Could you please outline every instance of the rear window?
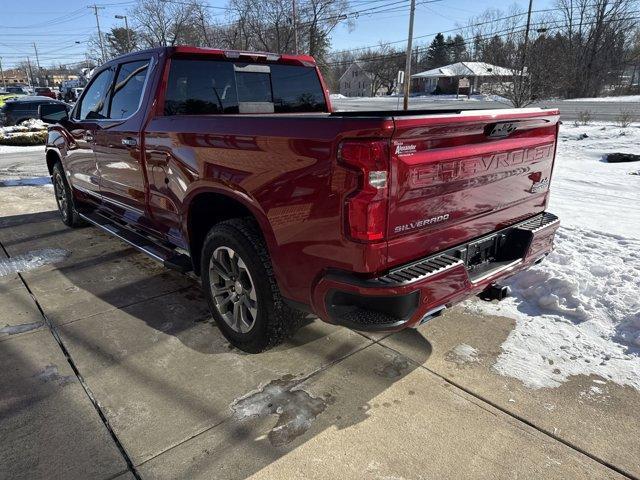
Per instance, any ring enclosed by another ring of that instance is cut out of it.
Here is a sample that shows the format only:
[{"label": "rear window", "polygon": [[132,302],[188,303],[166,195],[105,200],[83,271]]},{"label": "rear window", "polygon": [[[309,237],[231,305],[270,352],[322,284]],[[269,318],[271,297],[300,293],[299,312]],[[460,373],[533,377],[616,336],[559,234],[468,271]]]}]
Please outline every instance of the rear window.
[{"label": "rear window", "polygon": [[324,94],[315,68],[302,66],[257,64],[216,60],[172,59],[165,99],[165,115],[176,115],[222,114],[227,113],[256,113],[323,112],[327,111]]}]

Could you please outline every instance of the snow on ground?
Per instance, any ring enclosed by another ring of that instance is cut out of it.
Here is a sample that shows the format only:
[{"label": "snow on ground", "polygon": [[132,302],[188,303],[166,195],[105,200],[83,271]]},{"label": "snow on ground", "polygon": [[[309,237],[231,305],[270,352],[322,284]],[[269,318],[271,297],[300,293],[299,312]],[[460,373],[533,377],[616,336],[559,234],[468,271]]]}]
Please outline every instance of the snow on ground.
[{"label": "snow on ground", "polygon": [[640,102],[640,95],[627,95],[623,96],[619,96],[599,97],[587,98],[567,99],[564,101],[571,102],[613,102],[617,103],[636,102]]},{"label": "snow on ground", "polygon": [[573,375],[597,375],[621,385],[628,385],[640,389],[640,176],[629,174],[638,171],[638,163],[608,164],[601,161],[603,154],[614,152],[636,152],[640,143],[640,126],[624,128],[602,124],[576,127],[564,124],[561,129],[549,210],[561,216],[562,225],[556,239],[556,249],[543,263],[513,277],[508,282],[513,296],[499,303],[488,303],[473,299],[464,304],[472,312],[506,316],[516,319],[516,326],[502,346],[502,352],[493,368],[500,374],[515,377],[531,388],[556,387]]},{"label": "snow on ground", "polygon": [[0,145],[0,155],[3,154],[16,153],[25,152],[42,151],[44,155],[44,145],[28,146],[14,146]]},{"label": "snow on ground", "polygon": [[456,363],[460,364],[476,362],[478,353],[477,349],[467,344],[459,344],[451,350],[447,356],[447,359]]},{"label": "snow on ground", "polygon": [[640,142],[640,125],[623,128],[610,124],[599,123],[587,126],[576,126],[566,123],[561,126],[557,157],[551,187],[551,197],[549,210],[559,215],[564,226],[571,226],[612,233],[629,238],[640,239],[640,178],[630,174],[640,169],[638,162],[610,164],[601,160],[606,153],[638,153]]}]

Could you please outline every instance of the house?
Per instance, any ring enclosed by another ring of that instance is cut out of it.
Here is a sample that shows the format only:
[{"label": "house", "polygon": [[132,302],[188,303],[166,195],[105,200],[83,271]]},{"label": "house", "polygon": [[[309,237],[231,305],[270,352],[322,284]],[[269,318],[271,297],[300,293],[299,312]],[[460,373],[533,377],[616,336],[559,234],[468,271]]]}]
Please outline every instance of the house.
[{"label": "house", "polygon": [[4,81],[8,85],[12,84],[25,85],[29,83],[28,77],[25,71],[18,69],[10,69],[3,72],[3,77],[0,81]]},{"label": "house", "polygon": [[374,93],[373,88],[374,75],[364,69],[361,62],[353,62],[347,69],[339,79],[339,93],[348,97],[369,97],[383,94],[384,90],[383,88],[379,88]]},{"label": "house", "polygon": [[459,62],[411,75],[413,93],[436,93],[452,94],[456,93],[467,94],[482,92],[498,92],[506,81],[513,77],[514,72],[510,69],[482,62]]},{"label": "house", "polygon": [[45,72],[45,76],[48,82],[53,85],[60,85],[62,82],[70,80],[78,80],[79,75],[68,70],[56,70],[50,69]]}]

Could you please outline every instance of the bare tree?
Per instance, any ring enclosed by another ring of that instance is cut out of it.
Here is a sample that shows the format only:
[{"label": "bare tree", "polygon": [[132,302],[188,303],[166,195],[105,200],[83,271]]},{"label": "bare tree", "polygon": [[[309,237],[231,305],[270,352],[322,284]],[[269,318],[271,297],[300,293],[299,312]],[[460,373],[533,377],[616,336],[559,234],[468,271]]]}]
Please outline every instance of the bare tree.
[{"label": "bare tree", "polygon": [[637,23],[634,16],[639,3],[634,0],[557,0],[557,5],[560,10],[560,16],[558,23],[566,33],[562,45],[563,57],[562,80],[565,96],[569,97],[598,95],[606,83],[611,80],[612,74],[620,70],[624,61],[625,39]]},{"label": "bare tree", "polygon": [[371,49],[360,55],[359,60],[364,64],[364,69],[372,75],[372,89],[371,94],[375,95],[380,88],[384,87],[387,95],[392,94],[396,86],[398,71],[404,69],[405,59],[405,52],[399,51],[387,44],[381,44],[377,49]]},{"label": "bare tree", "polygon": [[147,47],[170,46],[181,44],[189,44],[202,45],[207,41],[203,37],[208,24],[206,17],[206,8],[200,0],[190,0],[182,2],[166,2],[162,0],[140,0],[131,13],[136,24],[136,29],[142,44]]},{"label": "bare tree", "polygon": [[233,31],[226,32],[230,41],[244,49],[269,51],[279,53],[293,53],[295,49],[294,42],[294,27],[298,32],[298,52],[312,55],[318,59],[325,57],[328,51],[331,32],[342,22],[349,24],[348,19],[344,14],[348,7],[348,0],[308,0],[304,2],[298,2],[297,16],[295,26],[291,6],[291,0],[230,0],[229,7],[232,11]]}]

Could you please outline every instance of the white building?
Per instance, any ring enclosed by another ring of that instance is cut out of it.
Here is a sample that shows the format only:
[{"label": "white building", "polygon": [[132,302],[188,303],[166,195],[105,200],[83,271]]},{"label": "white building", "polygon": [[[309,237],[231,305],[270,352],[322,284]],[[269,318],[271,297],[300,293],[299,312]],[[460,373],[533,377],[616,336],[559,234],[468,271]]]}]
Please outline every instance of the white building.
[{"label": "white building", "polygon": [[362,64],[358,62],[353,62],[347,69],[339,79],[339,93],[348,97],[367,97],[374,96],[372,89],[373,80],[374,76],[363,68]]},{"label": "white building", "polygon": [[469,80],[469,88],[460,89],[460,93],[476,93],[490,89],[490,85],[495,85],[496,89],[503,83],[513,77],[514,72],[510,69],[482,62],[458,62],[452,64],[418,73],[411,76],[412,80],[412,92],[434,93],[438,87],[440,93],[456,93],[461,79]]}]

